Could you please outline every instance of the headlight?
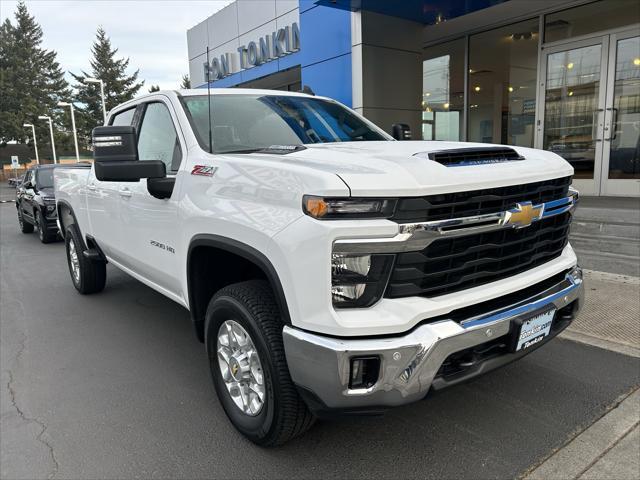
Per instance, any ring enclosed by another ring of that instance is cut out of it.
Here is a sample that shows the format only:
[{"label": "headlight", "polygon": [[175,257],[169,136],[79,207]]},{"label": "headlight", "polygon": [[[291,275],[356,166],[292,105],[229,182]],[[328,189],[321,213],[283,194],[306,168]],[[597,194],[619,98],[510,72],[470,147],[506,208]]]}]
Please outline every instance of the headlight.
[{"label": "headlight", "polygon": [[342,219],[365,218],[387,218],[391,216],[395,208],[396,200],[392,199],[350,198],[327,198],[305,195],[303,198],[303,211],[308,215],[318,219]]},{"label": "headlight", "polygon": [[359,307],[369,307],[378,301],[384,293],[394,260],[394,255],[360,255],[332,254],[332,285],[331,290],[333,303],[336,308]]}]

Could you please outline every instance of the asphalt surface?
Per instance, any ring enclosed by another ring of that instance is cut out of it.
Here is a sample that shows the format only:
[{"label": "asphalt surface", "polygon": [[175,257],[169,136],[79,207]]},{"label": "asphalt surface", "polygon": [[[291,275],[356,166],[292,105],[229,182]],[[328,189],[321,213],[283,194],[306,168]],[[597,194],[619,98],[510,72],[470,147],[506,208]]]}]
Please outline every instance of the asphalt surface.
[{"label": "asphalt surface", "polygon": [[412,405],[393,410],[385,416],[319,422],[305,436],[277,449],[261,449],[247,441],[231,427],[212,389],[204,347],[195,338],[186,310],[109,265],[106,291],[89,297],[77,294],[70,281],[62,242],[42,246],[35,234],[23,235],[18,231],[14,204],[0,204],[0,326],[2,379],[1,392],[1,477],[8,478],[516,478],[601,416],[621,396],[640,385],[640,359],[558,338],[516,363]]}]

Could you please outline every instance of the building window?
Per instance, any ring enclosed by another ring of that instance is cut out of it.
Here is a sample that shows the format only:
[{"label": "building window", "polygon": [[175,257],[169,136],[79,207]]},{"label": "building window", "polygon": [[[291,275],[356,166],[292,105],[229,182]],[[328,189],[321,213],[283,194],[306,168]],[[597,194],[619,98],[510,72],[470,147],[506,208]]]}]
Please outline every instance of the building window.
[{"label": "building window", "polygon": [[422,116],[422,138],[426,140],[445,140],[458,141],[463,139],[464,85],[465,38],[428,48],[424,50],[423,71]]},{"label": "building window", "polygon": [[545,16],[545,42],[553,42],[574,37],[625,26],[640,22],[640,7],[637,0],[603,0],[550,14]]},{"label": "building window", "polygon": [[538,59],[538,18],[525,21],[471,36],[469,45],[468,140],[479,142],[505,144],[530,147],[534,145],[537,65]]}]

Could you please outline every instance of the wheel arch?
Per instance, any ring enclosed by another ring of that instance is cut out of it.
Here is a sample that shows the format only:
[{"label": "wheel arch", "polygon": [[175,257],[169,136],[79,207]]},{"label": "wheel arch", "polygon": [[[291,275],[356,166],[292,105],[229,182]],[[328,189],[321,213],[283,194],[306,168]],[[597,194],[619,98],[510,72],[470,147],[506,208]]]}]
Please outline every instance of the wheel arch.
[{"label": "wheel arch", "polygon": [[[67,201],[63,200],[59,200],[57,203],[58,216],[59,228],[61,237],[64,239],[66,235],[66,231],[68,227],[72,225],[76,225],[80,233],[80,238],[84,240],[78,223],[75,214],[71,205]],[[86,244],[82,246],[86,248]]]},{"label": "wheel arch", "polygon": [[[284,323],[290,326],[291,322],[287,301],[281,282],[275,267],[265,255],[256,249],[240,241],[212,234],[200,234],[193,237],[189,245],[187,260],[187,281],[189,308],[197,337],[200,341],[204,341],[204,323],[207,306],[213,294],[221,288],[230,284],[255,278],[263,278],[268,282],[272,289]],[[224,262],[235,262],[241,265],[242,272],[231,272],[227,270],[215,275],[219,275],[218,279],[208,277],[209,281],[205,284],[197,282],[207,265],[202,256],[213,261],[223,259]]]}]

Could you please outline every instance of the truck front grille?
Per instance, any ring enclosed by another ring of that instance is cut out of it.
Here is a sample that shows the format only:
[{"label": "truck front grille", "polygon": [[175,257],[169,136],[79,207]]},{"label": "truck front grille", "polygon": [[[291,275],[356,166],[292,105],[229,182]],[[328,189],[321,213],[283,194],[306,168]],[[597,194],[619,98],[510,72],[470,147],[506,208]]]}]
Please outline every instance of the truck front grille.
[{"label": "truck front grille", "polygon": [[544,181],[519,185],[478,190],[400,199],[392,220],[401,223],[408,223],[451,219],[505,211],[514,208],[518,202],[530,201],[534,204],[538,204],[567,197],[572,176]]},{"label": "truck front grille", "polygon": [[432,297],[447,294],[492,282],[514,275],[543,264],[559,256],[567,244],[571,218],[571,212],[566,213],[541,220],[521,229],[506,229],[465,236],[436,240],[421,251],[401,253],[397,255],[396,260],[385,295],[388,298],[394,298],[419,295]]}]

